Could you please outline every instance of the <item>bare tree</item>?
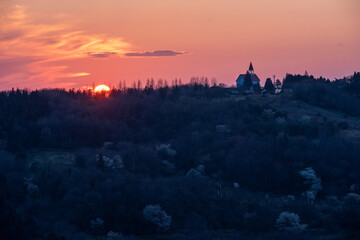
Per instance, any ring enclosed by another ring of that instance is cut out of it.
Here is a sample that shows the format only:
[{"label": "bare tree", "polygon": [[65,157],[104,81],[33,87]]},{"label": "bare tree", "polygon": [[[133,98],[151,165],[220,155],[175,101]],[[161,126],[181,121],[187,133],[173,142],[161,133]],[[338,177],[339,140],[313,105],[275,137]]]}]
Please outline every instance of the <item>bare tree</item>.
[{"label": "bare tree", "polygon": [[163,79],[159,78],[161,79],[158,79],[157,84],[157,88],[161,88],[164,86],[164,82]]},{"label": "bare tree", "polygon": [[211,85],[213,86],[217,86],[217,79],[216,78],[212,78],[211,81]]}]

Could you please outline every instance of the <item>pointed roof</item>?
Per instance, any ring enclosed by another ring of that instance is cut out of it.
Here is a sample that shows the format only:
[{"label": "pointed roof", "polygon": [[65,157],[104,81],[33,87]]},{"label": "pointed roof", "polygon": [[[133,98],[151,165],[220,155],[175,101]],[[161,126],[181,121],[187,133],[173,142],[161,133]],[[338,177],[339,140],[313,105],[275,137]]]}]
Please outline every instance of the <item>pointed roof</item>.
[{"label": "pointed roof", "polygon": [[249,71],[254,71],[254,69],[252,63],[253,62],[250,62]]},{"label": "pointed roof", "polygon": [[[252,82],[254,83],[255,82],[259,83],[261,81],[257,75],[255,74],[250,74]],[[240,74],[237,79],[236,82],[240,81],[242,79],[244,80],[246,76],[246,74]]]}]

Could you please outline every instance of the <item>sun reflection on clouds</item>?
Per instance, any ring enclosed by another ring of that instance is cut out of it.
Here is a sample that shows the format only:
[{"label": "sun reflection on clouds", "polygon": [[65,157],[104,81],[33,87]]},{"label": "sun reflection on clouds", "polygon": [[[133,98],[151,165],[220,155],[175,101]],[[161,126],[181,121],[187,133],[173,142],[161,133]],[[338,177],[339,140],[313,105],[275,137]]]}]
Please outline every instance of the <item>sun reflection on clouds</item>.
[{"label": "sun reflection on clouds", "polygon": [[89,76],[90,74],[91,73],[87,73],[83,72],[85,73],[74,73],[69,75],[72,77],[76,77],[85,76]]},{"label": "sun reflection on clouds", "polygon": [[82,57],[86,57],[89,52],[96,54],[97,53],[112,52],[123,53],[131,46],[121,38],[112,37],[104,35],[93,35],[87,34],[83,31],[74,30],[72,26],[61,24],[48,25],[46,24],[36,24],[31,21],[26,13],[26,7],[17,5],[5,15],[1,17],[0,27],[1,35],[0,50],[3,54],[2,58],[6,57],[30,55],[29,56],[43,57],[50,61],[56,60]]},{"label": "sun reflection on clouds", "polygon": [[[6,73],[2,73],[0,68],[0,77],[2,85],[8,85],[16,81],[17,84],[36,80],[35,86],[45,86],[57,81],[58,78],[89,76],[90,73],[81,72],[75,73],[68,72],[68,66],[59,65],[60,60],[62,63],[70,60],[93,57],[94,58],[104,58],[113,55],[123,54],[132,46],[119,37],[113,37],[102,34],[96,35],[77,30],[73,26],[62,24],[40,24],[34,23],[27,13],[26,6],[15,5],[0,17],[0,64],[11,61],[18,64],[16,72],[7,71]],[[21,77],[17,72],[22,71]],[[19,77],[24,78],[19,82]]]},{"label": "sun reflection on clouds", "polygon": [[[103,71],[100,78],[109,77],[110,74],[101,68],[112,65],[116,67],[115,62],[119,62],[120,58],[139,58],[180,56],[186,53],[182,51],[164,50],[144,51],[115,35],[90,33],[91,28],[79,29],[79,20],[74,20],[75,16],[61,13],[53,14],[35,12],[23,5],[13,5],[9,2],[4,3],[0,0],[0,90],[16,87],[23,88],[33,88],[54,87],[60,82],[67,86],[66,82],[77,82],[76,86],[81,87],[85,82],[97,81],[88,77],[99,78],[99,72]],[[96,68],[90,68],[89,64],[96,64]],[[73,78],[84,78],[77,80]]]}]

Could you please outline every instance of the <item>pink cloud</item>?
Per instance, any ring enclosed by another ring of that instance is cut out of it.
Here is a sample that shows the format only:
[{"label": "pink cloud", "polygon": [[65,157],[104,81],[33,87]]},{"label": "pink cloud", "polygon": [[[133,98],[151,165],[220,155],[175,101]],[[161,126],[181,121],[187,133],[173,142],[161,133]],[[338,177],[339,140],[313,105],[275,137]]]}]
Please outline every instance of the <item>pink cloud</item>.
[{"label": "pink cloud", "polygon": [[[132,45],[124,40],[123,38],[111,36],[104,34],[92,34],[76,29],[73,25],[60,23],[44,24],[34,22],[28,13],[27,8],[19,5],[8,7],[7,11],[2,10],[0,17],[0,89],[7,89],[13,87],[30,88],[54,87],[59,85],[59,78],[64,86],[74,86],[74,78],[91,76],[91,72],[84,69],[85,65],[73,67],[72,62],[87,59],[93,59],[90,61],[97,61],[97,59],[107,59],[111,57],[162,57],[177,56],[185,54],[186,52],[167,50],[137,52],[131,51]],[[72,84],[65,84],[66,80]],[[80,82],[77,86],[81,86]]]},{"label": "pink cloud", "polygon": [[155,51],[137,52],[133,52],[125,53],[125,56],[132,57],[161,57],[176,56],[186,54],[186,52],[182,52],[170,50],[159,50]]},{"label": "pink cloud", "polygon": [[61,24],[36,24],[30,19],[24,6],[17,5],[12,7],[5,13],[0,16],[0,61],[1,65],[0,72],[0,88],[7,88],[11,85],[30,86],[51,86],[51,82],[55,82],[57,78],[78,77],[91,75],[90,73],[78,72],[72,73],[68,71],[68,66],[58,65],[62,62],[77,59],[86,58],[90,55],[94,57],[105,57],[107,53],[116,54],[123,54],[131,45],[121,38],[104,35],[100,35],[88,34],[83,31],[74,30],[72,26]]}]

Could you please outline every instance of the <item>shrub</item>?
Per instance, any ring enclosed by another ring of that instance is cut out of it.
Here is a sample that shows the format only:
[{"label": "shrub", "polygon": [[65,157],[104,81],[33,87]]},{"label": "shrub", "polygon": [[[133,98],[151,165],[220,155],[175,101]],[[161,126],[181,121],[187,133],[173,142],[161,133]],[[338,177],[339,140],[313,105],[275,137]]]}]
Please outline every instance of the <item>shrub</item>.
[{"label": "shrub", "polygon": [[305,182],[307,184],[311,184],[310,189],[310,190],[305,193],[305,195],[309,201],[310,199],[311,203],[316,198],[318,191],[322,189],[321,183],[321,179],[317,177],[315,171],[310,167],[306,168],[306,169],[299,171],[299,173],[302,177],[306,179]]},{"label": "shrub", "polygon": [[167,215],[165,211],[158,205],[147,205],[143,210],[143,214],[145,219],[150,222],[156,225],[159,231],[165,231],[169,229],[171,224],[172,219],[171,216]]},{"label": "shrub", "polygon": [[276,226],[279,230],[283,231],[298,232],[304,231],[307,227],[307,225],[305,224],[300,224],[300,218],[297,214],[288,212],[282,212],[276,220]]}]

